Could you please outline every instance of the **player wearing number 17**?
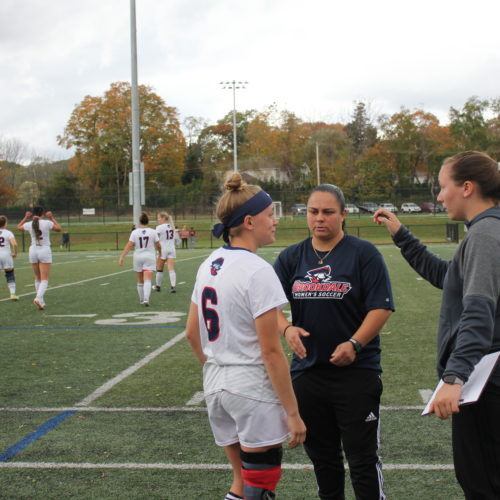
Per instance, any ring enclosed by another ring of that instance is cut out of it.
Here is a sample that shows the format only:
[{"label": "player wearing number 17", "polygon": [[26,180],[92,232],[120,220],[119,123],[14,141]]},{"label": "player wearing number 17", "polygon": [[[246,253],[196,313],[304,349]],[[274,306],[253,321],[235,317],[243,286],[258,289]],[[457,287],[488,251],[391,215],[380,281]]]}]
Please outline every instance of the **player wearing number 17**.
[{"label": "player wearing number 17", "polygon": [[233,172],[225,183],[226,192],[219,200],[216,212],[221,223],[214,226],[213,233],[216,237],[223,236],[226,245],[216,250],[203,262],[198,271],[186,328],[186,335],[197,358],[203,366],[204,390],[210,422],[216,443],[224,448],[233,470],[233,482],[225,500],[244,499],[252,500],[275,498],[274,490],[280,478],[281,469],[282,443],[289,438],[289,447],[296,447],[304,441],[306,428],[300,416],[278,330],[278,311],[288,302],[280,283],[271,265],[255,254],[257,249],[275,241],[276,220],[271,197],[257,186],[245,184],[239,173]]},{"label": "player wearing number 17", "polygon": [[137,277],[137,290],[139,295],[140,303],[148,307],[149,303],[152,286],[151,281],[156,264],[155,248],[159,251],[161,251],[158,234],[153,229],[148,227],[149,221],[148,215],[143,211],[139,218],[140,227],[133,230],[130,235],[129,239],[119,259],[119,266],[123,265],[124,258],[131,249],[135,247],[133,259],[133,267]]}]

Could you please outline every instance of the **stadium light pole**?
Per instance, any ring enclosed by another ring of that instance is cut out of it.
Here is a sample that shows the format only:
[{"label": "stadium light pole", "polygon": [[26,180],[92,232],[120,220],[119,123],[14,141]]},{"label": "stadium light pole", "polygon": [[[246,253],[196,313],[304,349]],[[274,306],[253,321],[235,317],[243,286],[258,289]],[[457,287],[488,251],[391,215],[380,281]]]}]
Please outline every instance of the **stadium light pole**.
[{"label": "stadium light pole", "polygon": [[141,208],[141,176],[140,147],[139,108],[138,83],[137,70],[137,51],[136,28],[136,11],[135,0],[130,0],[131,38],[131,96],[132,118],[132,176],[130,176],[132,183],[133,225],[138,224]]},{"label": "stadium light pole", "polygon": [[233,170],[238,172],[237,161],[237,139],[236,116],[236,102],[235,98],[236,94],[236,89],[244,89],[248,82],[246,81],[234,81],[221,81],[220,83],[223,89],[232,89],[233,93],[233,146],[234,144],[233,151],[234,165]]}]

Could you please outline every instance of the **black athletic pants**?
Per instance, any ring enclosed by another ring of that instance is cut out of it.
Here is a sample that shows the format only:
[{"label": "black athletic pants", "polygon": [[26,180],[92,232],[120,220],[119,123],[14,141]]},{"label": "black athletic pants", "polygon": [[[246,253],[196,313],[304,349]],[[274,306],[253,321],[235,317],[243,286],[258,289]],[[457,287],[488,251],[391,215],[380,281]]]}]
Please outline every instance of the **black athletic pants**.
[{"label": "black athletic pants", "polygon": [[383,492],[383,480],[381,463],[377,453],[379,441],[379,409],[382,385],[379,373],[374,370],[330,367],[311,368],[294,380],[294,389],[298,400],[300,413],[307,427],[307,435],[304,447],[313,464],[318,486],[319,498],[323,500],[344,500],[344,470],[343,449],[349,466],[352,484],[357,500],[380,500],[386,498]]},{"label": "black athletic pants", "polygon": [[490,383],[486,387],[478,402],[473,404],[462,406],[459,413],[452,416],[452,431],[455,472],[458,481],[463,490],[467,500],[500,500],[500,387]]}]

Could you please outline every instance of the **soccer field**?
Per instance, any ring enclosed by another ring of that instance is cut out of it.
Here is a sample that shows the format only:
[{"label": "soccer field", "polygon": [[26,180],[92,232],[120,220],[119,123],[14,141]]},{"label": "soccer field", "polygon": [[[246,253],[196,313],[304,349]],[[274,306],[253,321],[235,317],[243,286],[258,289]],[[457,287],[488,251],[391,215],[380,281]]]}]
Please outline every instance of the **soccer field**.
[{"label": "soccer field", "polygon": [[[184,338],[184,326],[197,267],[209,252],[205,250],[179,251],[176,266],[179,293],[169,294],[168,272],[161,293],[153,292],[150,309],[139,304],[130,257],[126,258],[124,267],[117,266],[119,252],[76,252],[55,254],[44,312],[33,306],[34,290],[32,272],[25,253],[16,258],[16,279],[19,302],[10,302],[4,277],[0,283],[0,499],[103,499],[222,500],[232,477],[223,452],[213,442],[201,392],[201,370]],[[420,416],[425,399],[436,384],[435,359],[435,336],[441,292],[418,277],[402,259],[396,246],[381,246],[381,251],[389,268],[397,310],[382,332],[384,383],[380,456],[384,464],[387,497],[396,500],[451,500],[463,498],[453,473],[449,422]],[[303,448],[285,451],[282,479],[276,493],[281,500],[316,499],[314,475]],[[429,248],[445,258],[450,258],[457,245],[434,245]],[[258,252],[272,263],[280,250],[266,247]],[[347,499],[355,498],[349,488]]]}]

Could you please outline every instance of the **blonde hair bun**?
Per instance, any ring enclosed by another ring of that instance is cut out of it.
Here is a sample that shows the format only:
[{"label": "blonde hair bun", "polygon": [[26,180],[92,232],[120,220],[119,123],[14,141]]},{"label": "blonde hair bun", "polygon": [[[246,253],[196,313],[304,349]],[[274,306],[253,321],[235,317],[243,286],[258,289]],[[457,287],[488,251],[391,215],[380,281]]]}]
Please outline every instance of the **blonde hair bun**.
[{"label": "blonde hair bun", "polygon": [[225,190],[235,192],[242,191],[247,184],[243,179],[240,173],[236,172],[229,172],[226,175],[226,179],[224,185]]}]

